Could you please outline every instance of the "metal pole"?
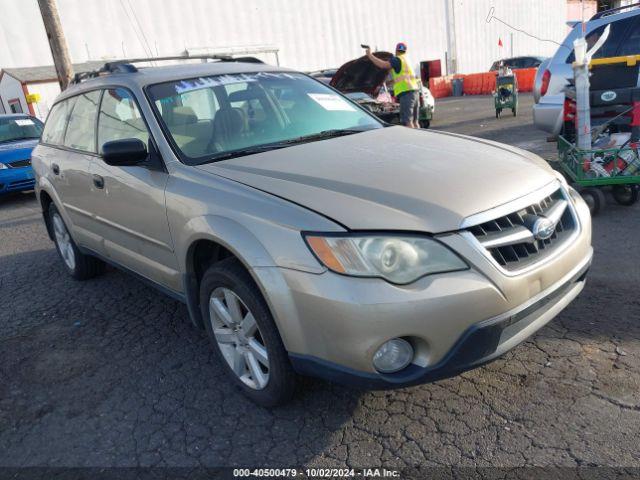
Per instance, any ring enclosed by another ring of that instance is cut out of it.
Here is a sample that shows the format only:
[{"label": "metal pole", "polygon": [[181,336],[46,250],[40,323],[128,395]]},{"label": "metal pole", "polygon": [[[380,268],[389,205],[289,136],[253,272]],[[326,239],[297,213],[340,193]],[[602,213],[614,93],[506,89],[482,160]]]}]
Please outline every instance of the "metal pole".
[{"label": "metal pole", "polygon": [[39,7],[50,47],[61,90],[65,90],[72,78],[74,73],[66,41],[60,20],[55,0],[38,0]]},{"label": "metal pole", "polygon": [[574,40],[575,60],[573,64],[576,94],[577,135],[577,145],[579,149],[589,151],[592,145],[591,131],[589,90],[590,86],[589,77],[589,55],[587,55],[586,28],[586,24],[584,20],[584,3],[582,3],[582,13],[581,36]]},{"label": "metal pole", "polygon": [[445,4],[445,16],[447,40],[447,49],[449,53],[449,58],[447,64],[447,74],[453,74],[457,73],[457,59],[456,38],[455,15],[455,0],[444,0]]}]

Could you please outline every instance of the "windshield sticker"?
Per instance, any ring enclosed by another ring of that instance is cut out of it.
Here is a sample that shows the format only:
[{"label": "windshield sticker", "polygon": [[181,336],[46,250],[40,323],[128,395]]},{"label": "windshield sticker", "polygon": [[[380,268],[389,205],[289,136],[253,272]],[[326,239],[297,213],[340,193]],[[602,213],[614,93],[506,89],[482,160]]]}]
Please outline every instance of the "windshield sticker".
[{"label": "windshield sticker", "polygon": [[333,111],[355,111],[355,108],[351,105],[343,98],[335,94],[315,93],[308,93],[307,95],[321,106],[326,110]]},{"label": "windshield sticker", "polygon": [[34,125],[34,122],[30,119],[16,119],[15,122],[18,126],[22,126],[22,127],[26,126],[30,126]]},{"label": "windshield sticker", "polygon": [[295,79],[296,76],[288,73],[258,72],[259,73],[241,74],[233,74],[219,75],[179,81],[175,85],[176,94],[180,94],[200,89],[239,83],[254,82],[265,79]]}]

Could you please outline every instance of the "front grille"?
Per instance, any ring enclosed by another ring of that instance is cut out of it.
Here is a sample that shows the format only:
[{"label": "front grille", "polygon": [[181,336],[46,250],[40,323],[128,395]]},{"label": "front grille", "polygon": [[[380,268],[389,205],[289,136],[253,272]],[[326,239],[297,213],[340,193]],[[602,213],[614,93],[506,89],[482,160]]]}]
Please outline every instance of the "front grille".
[{"label": "front grille", "polygon": [[[568,239],[578,226],[567,196],[559,189],[548,196],[522,209],[500,217],[468,228],[467,231],[473,235],[499,265],[508,270],[519,270],[542,260],[554,251]],[[558,216],[555,228],[548,238],[540,238],[548,235],[540,235],[536,238],[533,233],[536,221],[542,218],[554,218]]]},{"label": "front grille", "polygon": [[30,179],[28,180],[22,180],[9,183],[7,187],[7,190],[20,190],[29,188],[33,188],[35,185],[35,181],[34,179]]},{"label": "front grille", "polygon": [[31,165],[31,159],[23,159],[25,160],[21,160],[10,163],[7,164],[8,168],[21,168],[26,167]]}]

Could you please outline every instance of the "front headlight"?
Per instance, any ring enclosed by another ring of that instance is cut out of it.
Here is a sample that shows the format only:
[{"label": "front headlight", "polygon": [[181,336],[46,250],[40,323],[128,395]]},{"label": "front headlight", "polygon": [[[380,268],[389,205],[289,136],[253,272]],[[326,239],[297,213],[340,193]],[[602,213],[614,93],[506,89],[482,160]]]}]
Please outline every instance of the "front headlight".
[{"label": "front headlight", "polygon": [[396,284],[408,284],[426,275],[468,269],[468,265],[454,253],[439,242],[430,238],[414,236],[360,235],[337,235],[307,234],[305,239],[309,247],[322,264],[334,272],[352,276],[365,277],[379,277]]},{"label": "front headlight", "polygon": [[565,176],[560,172],[556,170],[553,171],[553,172],[555,176],[566,189],[568,187],[568,183]]},{"label": "front headlight", "polygon": [[9,168],[3,163],[0,163],[0,170],[7,169]]},{"label": "front headlight", "polygon": [[580,193],[576,191],[573,187],[569,185],[567,181],[565,176],[560,172],[554,170],[554,174],[569,195],[570,199],[575,203],[579,200],[582,200]]},{"label": "front headlight", "polygon": [[569,194],[570,197],[574,203],[575,204],[579,202],[584,201],[583,200],[579,192],[572,187],[571,186],[567,186],[567,190]]}]

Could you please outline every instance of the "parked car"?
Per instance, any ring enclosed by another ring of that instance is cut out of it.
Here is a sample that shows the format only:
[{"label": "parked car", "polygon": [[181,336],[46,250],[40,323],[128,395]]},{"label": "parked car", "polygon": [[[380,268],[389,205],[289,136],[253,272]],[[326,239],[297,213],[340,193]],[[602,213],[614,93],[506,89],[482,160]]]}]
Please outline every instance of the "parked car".
[{"label": "parked car", "polygon": [[369,388],[401,387],[441,379],[491,361],[529,337],[567,306],[582,290],[592,257],[590,216],[584,201],[542,159],[531,153],[494,142],[448,133],[389,126],[314,78],[284,68],[227,61],[136,69],[135,64],[107,64],[99,75],[74,84],[56,99],[33,157],[37,193],[46,227],[69,275],[83,281],[102,273],[105,261],[129,271],[186,304],[193,324],[207,331],[217,355],[231,379],[256,403],[275,406],[290,399],[298,373]]},{"label": "parked car", "polygon": [[[391,93],[393,90],[391,78],[387,71],[378,68],[369,61],[365,55],[357,59],[349,61],[337,69],[328,69],[312,72],[310,75],[342,92],[348,97],[365,107],[385,122],[396,124],[400,124],[400,105]],[[422,128],[428,128],[433,117],[435,106],[435,100],[428,88],[421,85],[420,107],[419,120]],[[387,60],[391,58],[392,54],[388,52],[376,52],[376,55],[383,59]]]},{"label": "parked car", "polygon": [[332,68],[310,72],[309,75],[324,83],[328,85],[330,84],[331,80],[338,70],[337,68]]},{"label": "parked car", "polygon": [[41,121],[34,117],[22,114],[1,114],[0,119],[0,195],[15,192],[33,190],[35,182],[31,162],[31,152],[37,144],[42,131],[43,125]]},{"label": "parked car", "polygon": [[499,69],[500,63],[504,63],[505,66],[513,69],[536,68],[546,59],[545,57],[535,56],[521,56],[519,57],[514,57],[496,61],[490,66],[490,71],[496,71]]},{"label": "parked car", "polygon": [[[572,62],[574,61],[573,42],[581,33],[581,24],[577,23],[573,28],[556,52],[554,56],[542,63],[538,69],[534,83],[533,93],[535,102],[533,109],[534,124],[539,128],[555,135],[561,131],[563,121],[564,89],[573,78]],[[587,42],[591,47],[602,34],[607,26],[611,25],[610,36],[593,58],[600,58],[640,54],[640,8],[633,9],[618,9],[602,12],[586,23]]]}]

